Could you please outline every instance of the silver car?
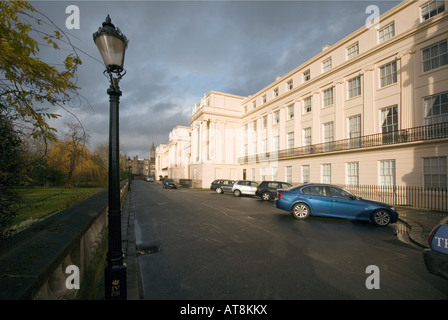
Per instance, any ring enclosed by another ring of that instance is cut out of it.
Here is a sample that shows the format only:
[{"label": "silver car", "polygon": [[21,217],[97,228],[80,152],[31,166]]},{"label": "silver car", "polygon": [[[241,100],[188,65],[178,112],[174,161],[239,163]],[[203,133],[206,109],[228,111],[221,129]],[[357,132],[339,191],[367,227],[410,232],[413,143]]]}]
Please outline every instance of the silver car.
[{"label": "silver car", "polygon": [[257,190],[258,184],[256,181],[244,180],[237,180],[233,185],[232,189],[232,193],[236,196],[247,195],[255,195],[255,194]]}]

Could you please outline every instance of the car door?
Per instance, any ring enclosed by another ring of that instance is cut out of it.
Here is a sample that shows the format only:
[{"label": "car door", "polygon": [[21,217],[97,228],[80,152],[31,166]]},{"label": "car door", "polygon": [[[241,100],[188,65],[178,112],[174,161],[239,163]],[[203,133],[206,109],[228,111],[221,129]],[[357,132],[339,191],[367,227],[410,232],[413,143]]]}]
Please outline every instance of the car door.
[{"label": "car door", "polygon": [[269,191],[270,192],[272,197],[275,197],[277,193],[277,189],[279,189],[280,183],[273,181],[274,182],[269,182],[267,185],[267,187]]},{"label": "car door", "polygon": [[237,189],[241,191],[241,194],[246,194],[247,184],[249,182],[245,181],[239,181],[234,185],[233,190]]},{"label": "car door", "polygon": [[305,203],[309,205],[312,215],[331,216],[332,212],[332,201],[331,197],[327,196],[328,192],[327,186],[306,186],[301,189]]},{"label": "car door", "polygon": [[332,215],[338,217],[353,219],[358,219],[364,212],[368,212],[364,209],[365,205],[355,197],[343,189],[335,186],[329,186],[332,202]]},{"label": "car door", "polygon": [[231,181],[224,180],[222,186],[223,190],[226,192],[231,192],[233,184],[233,182]]},{"label": "car door", "polygon": [[258,184],[256,182],[250,181],[242,181],[242,183],[241,190],[243,194],[248,195],[255,195],[255,193],[257,189]]},{"label": "car door", "polygon": [[248,190],[249,194],[254,195],[255,195],[256,191],[257,191],[258,183],[254,181],[250,181],[249,183]]}]

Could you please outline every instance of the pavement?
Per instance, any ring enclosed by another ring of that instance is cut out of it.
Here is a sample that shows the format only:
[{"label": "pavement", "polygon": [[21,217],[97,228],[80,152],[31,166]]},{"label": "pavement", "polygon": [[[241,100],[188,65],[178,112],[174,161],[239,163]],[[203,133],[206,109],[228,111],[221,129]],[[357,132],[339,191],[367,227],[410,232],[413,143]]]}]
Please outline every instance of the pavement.
[{"label": "pavement", "polygon": [[443,224],[448,223],[448,212],[442,211],[436,211],[406,207],[396,207],[399,214],[399,220],[396,225],[397,231],[397,236],[404,240],[408,239],[412,243],[422,248],[429,248],[428,239],[433,228],[439,224]]},{"label": "pavement", "polygon": [[[399,214],[399,221],[394,225],[397,237],[402,241],[416,246],[422,249],[429,248],[428,241],[429,236],[432,230],[436,225],[441,224],[448,223],[448,212],[442,211],[436,211],[406,207],[396,207]],[[127,300],[139,300],[143,298],[139,288],[138,248],[136,246],[134,228],[135,208],[134,195],[131,189],[128,193],[123,206],[122,215],[122,228],[123,248],[127,269],[127,283],[128,289]]]}]

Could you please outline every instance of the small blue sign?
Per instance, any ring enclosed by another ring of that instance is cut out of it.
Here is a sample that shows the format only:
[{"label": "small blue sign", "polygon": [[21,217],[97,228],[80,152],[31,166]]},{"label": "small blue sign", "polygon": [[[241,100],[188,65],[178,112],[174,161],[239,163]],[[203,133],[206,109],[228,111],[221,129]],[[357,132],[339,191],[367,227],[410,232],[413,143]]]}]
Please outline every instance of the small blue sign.
[{"label": "small blue sign", "polygon": [[432,238],[430,246],[432,250],[434,250],[443,253],[448,254],[448,225],[441,225],[436,231]]}]

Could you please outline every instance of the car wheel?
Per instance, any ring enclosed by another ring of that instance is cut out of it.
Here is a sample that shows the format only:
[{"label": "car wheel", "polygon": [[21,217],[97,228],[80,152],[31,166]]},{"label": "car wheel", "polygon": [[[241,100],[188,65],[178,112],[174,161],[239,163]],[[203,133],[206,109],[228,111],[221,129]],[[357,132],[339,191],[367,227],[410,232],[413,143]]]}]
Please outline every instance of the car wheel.
[{"label": "car wheel", "polygon": [[382,227],[386,226],[390,223],[392,218],[390,213],[386,210],[382,209],[378,209],[380,210],[377,210],[372,214],[371,219],[374,224],[378,226],[382,226]]},{"label": "car wheel", "polygon": [[297,203],[296,205],[295,203],[291,210],[291,213],[296,219],[303,220],[309,217],[310,213],[310,209],[309,206],[303,203]]},{"label": "car wheel", "polygon": [[239,197],[241,195],[241,191],[237,189],[238,190],[234,190],[233,194],[235,194],[233,195]]},{"label": "car wheel", "polygon": [[263,192],[261,196],[262,200],[267,201],[271,200],[271,194],[268,192]]},{"label": "car wheel", "polygon": [[224,193],[223,192],[222,188],[218,187],[219,188],[216,188],[215,192],[216,190],[216,193],[220,194]]}]

